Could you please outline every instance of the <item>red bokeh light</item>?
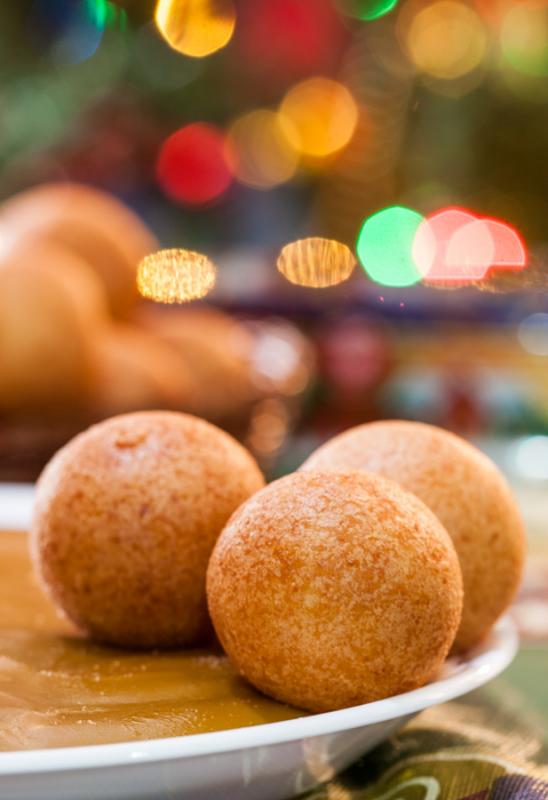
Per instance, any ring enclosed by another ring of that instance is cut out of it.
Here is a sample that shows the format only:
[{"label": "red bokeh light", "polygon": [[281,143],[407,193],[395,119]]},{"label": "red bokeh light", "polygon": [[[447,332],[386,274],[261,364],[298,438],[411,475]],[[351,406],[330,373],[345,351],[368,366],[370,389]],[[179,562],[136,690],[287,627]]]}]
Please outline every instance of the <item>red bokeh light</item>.
[{"label": "red bokeh light", "polygon": [[203,123],[193,123],[180,129],[167,138],[161,147],[158,157],[156,171],[158,181],[163,191],[175,200],[193,205],[203,205],[220,197],[230,187],[233,177],[226,155],[225,137],[222,132],[213,126]]},{"label": "red bokeh light", "polygon": [[417,231],[413,246],[413,258],[426,283],[449,282],[461,283],[482,280],[491,270],[498,269],[523,270],[527,265],[527,255],[525,247],[518,233],[509,225],[499,220],[480,217],[467,210],[460,208],[444,208],[426,218]]},{"label": "red bokeh light", "polygon": [[447,263],[447,253],[451,239],[458,230],[469,223],[474,222],[477,218],[470,212],[461,208],[446,208],[438,211],[426,218],[417,231],[413,247],[413,258],[422,276],[430,282],[453,280],[463,277],[461,273],[458,277],[454,275],[455,269],[450,269]]},{"label": "red bokeh light", "polygon": [[495,252],[495,245],[488,227],[482,219],[477,219],[460,227],[452,236],[447,246],[446,257],[446,270],[452,280],[480,280],[485,277],[493,263]]},{"label": "red bokeh light", "polygon": [[335,65],[345,38],[345,31],[341,19],[331,0],[255,0],[242,5],[239,21],[238,40],[242,53],[256,71],[262,75],[267,74],[272,78],[297,78],[317,72],[327,71]]},{"label": "red bokeh light", "polygon": [[518,232],[511,226],[507,223],[491,218],[485,218],[484,223],[488,228],[494,242],[495,247],[495,251],[493,259],[493,267],[497,269],[507,269],[517,271],[525,269],[528,262],[528,255],[525,245]]}]

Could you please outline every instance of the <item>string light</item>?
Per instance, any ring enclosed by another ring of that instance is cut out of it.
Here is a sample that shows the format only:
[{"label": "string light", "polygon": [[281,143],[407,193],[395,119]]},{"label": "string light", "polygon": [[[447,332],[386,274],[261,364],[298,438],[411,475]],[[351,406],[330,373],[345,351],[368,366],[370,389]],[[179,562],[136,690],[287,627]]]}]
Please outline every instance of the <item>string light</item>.
[{"label": "string light", "polygon": [[170,46],[184,55],[199,58],[212,54],[226,45],[232,37],[236,22],[236,13],[232,0],[159,0],[155,14],[155,21],[160,32]]},{"label": "string light", "polygon": [[208,294],[214,286],[216,281],[216,269],[214,265],[205,255],[182,249],[168,249],[156,252],[145,257],[139,265],[137,275],[137,284],[139,292],[143,297],[162,303],[183,303],[202,298]]},{"label": "string light", "polygon": [[306,287],[319,288],[324,288],[340,284],[348,279],[356,266],[356,259],[347,246],[335,240],[313,237],[290,243],[283,248],[277,262],[277,268],[291,283]]}]

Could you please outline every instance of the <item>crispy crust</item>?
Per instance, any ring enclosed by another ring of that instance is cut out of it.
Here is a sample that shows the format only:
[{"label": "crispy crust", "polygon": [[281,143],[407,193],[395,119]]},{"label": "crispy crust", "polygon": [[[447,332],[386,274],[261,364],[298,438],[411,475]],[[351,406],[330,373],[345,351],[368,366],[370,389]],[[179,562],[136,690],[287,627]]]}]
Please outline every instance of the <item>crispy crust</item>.
[{"label": "crispy crust", "polygon": [[31,538],[31,555],[43,583],[54,602],[77,626],[97,639],[121,645],[143,647],[164,647],[191,644],[203,635],[208,625],[205,597],[205,573],[210,552],[221,529],[234,510],[265,482],[251,455],[228,434],[203,421],[188,415],[165,412],[144,412],[112,418],[77,436],[52,459],[39,480]]},{"label": "crispy crust", "polygon": [[506,482],[494,464],[478,450],[459,437],[436,427],[418,423],[401,421],[385,421],[358,426],[334,438],[318,449],[302,466],[302,470],[333,470],[360,469],[385,476],[417,495],[438,517],[452,538],[460,559],[464,582],[464,606],[462,622],[455,643],[455,652],[464,652],[482,640],[514,598],[522,577],[525,553],[525,540],[522,521],[516,503]]},{"label": "crispy crust", "polygon": [[296,473],[277,481],[252,497],[234,514],[218,540],[208,567],[207,586],[209,610],[219,638],[235,667],[260,690],[276,699],[313,711],[325,711],[358,704],[408,691],[427,682],[442,666],[460,621],[462,602],[462,581],[458,560],[449,537],[435,516],[416,498],[388,480],[358,472],[345,473]]}]

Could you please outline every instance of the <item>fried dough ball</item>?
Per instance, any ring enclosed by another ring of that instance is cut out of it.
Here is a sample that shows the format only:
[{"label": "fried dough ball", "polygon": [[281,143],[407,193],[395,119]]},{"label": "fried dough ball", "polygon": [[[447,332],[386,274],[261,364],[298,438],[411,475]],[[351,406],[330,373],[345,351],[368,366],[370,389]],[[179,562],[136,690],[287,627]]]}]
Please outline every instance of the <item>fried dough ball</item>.
[{"label": "fried dough ball", "polygon": [[0,206],[0,235],[3,241],[23,241],[33,237],[43,237],[85,260],[96,272],[104,286],[112,313],[116,316],[126,316],[137,300],[136,273],[139,261],[158,246],[154,236],[136,214],[114,196],[92,187],[72,182],[42,184],[16,195]]},{"label": "fried dough ball", "polygon": [[107,317],[106,300],[102,286],[89,266],[77,256],[49,242],[39,240],[21,244],[10,249],[0,264],[0,409],[9,412],[22,412],[38,409],[42,412],[82,409],[92,376],[92,343],[95,333],[104,324]]},{"label": "fried dough ball", "polygon": [[194,377],[194,388],[187,407],[189,411],[214,421],[239,413],[246,408],[254,396],[251,378],[251,362],[253,346],[253,335],[237,320],[223,312],[208,306],[200,306],[181,310],[165,312],[150,310],[141,313],[137,320],[144,326],[172,348],[182,364]]},{"label": "fried dough ball", "polygon": [[416,498],[391,481],[357,472],[341,473],[298,473],[279,479],[245,503],[231,519],[218,540],[210,561],[207,577],[208,604],[215,630],[232,663],[255,687],[278,700],[319,713],[372,701],[420,687],[435,675],[445,659],[459,624],[462,605],[462,580],[458,560],[449,536],[434,515]]},{"label": "fried dough ball", "polygon": [[220,532],[233,511],[265,482],[251,455],[229,435],[202,420],[187,415],[168,412],[144,412],[111,418],[78,435],[55,455],[39,478],[31,536],[31,555],[44,587],[58,608],[82,630],[98,640],[116,645],[149,648],[191,645],[206,634],[209,626],[205,595],[205,576],[209,555]]},{"label": "fried dough ball", "polygon": [[390,478],[418,496],[436,515],[451,536],[460,560],[464,583],[464,605],[462,621],[455,643],[454,652],[464,652],[482,640],[515,596],[522,576],[525,553],[525,542],[522,522],[516,503],[506,482],[494,464],[477,449],[456,435],[430,425],[403,421],[385,421],[367,424],[351,429],[329,441],[310,456],[300,469],[313,471],[359,469]]},{"label": "fried dough ball", "polygon": [[124,412],[160,408],[179,410],[187,407],[189,397],[193,391],[194,381],[193,377],[168,346],[145,331],[124,323],[109,325],[96,336],[93,347],[94,361],[94,379],[90,394],[90,409],[94,418],[103,418]]}]

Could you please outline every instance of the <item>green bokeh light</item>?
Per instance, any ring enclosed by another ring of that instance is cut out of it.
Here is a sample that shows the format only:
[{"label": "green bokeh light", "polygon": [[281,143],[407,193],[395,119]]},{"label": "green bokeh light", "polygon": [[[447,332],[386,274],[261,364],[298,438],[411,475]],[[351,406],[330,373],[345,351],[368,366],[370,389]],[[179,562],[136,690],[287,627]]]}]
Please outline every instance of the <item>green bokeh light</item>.
[{"label": "green bokeh light", "polygon": [[358,257],[364,269],[372,280],[384,286],[403,287],[412,285],[420,281],[422,277],[413,259],[412,250],[416,233],[424,218],[413,210],[399,206],[393,206],[376,213],[365,221],[358,237],[357,250]]},{"label": "green bokeh light", "polygon": [[364,21],[371,21],[384,16],[394,9],[400,0],[342,0],[343,9],[346,14]]},{"label": "green bokeh light", "polygon": [[86,13],[90,21],[98,28],[102,30],[108,27],[117,27],[121,30],[127,30],[127,14],[125,10],[118,7],[108,0],[85,0],[84,5]]}]

